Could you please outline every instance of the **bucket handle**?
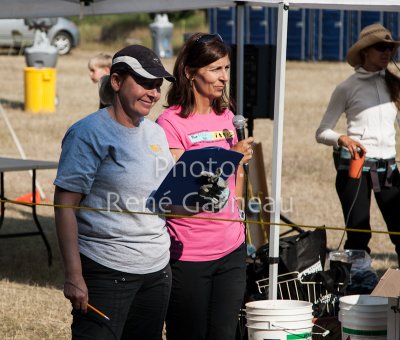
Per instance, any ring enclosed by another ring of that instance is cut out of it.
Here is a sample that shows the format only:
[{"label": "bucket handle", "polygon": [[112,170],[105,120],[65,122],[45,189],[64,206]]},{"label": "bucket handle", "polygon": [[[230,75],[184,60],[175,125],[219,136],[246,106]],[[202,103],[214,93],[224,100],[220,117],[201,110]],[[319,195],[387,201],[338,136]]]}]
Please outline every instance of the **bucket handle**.
[{"label": "bucket handle", "polygon": [[[323,330],[323,333],[319,333],[311,332],[311,334],[317,335],[321,335],[322,337],[326,337],[329,333],[330,335],[330,330],[328,330],[318,325],[315,324],[313,325]],[[288,333],[289,334],[294,335],[298,335],[289,331],[287,328],[275,323],[272,323],[271,321],[271,326],[278,328]]]}]

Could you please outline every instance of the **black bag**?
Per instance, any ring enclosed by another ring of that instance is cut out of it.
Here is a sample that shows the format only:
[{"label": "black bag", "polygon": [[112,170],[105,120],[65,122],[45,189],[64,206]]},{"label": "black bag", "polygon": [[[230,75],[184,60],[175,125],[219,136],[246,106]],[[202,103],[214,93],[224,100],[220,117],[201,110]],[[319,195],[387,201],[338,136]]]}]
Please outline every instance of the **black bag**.
[{"label": "black bag", "polygon": [[[308,269],[311,272],[316,272],[324,268],[326,253],[326,233],[325,229],[316,229],[313,231],[303,231],[297,235],[287,237],[279,239],[279,256],[278,273],[283,274],[296,271],[300,272],[300,273]],[[259,248],[256,253],[256,258],[258,258],[263,265],[263,274],[268,278],[269,266],[268,260],[269,256],[269,243]],[[312,270],[312,267],[318,265],[319,269]]]},{"label": "black bag", "polygon": [[326,252],[326,233],[325,229],[316,229],[313,231],[307,231],[291,237],[285,238],[280,241],[280,252],[281,270],[288,272],[297,271],[301,273],[306,270],[310,270],[310,272],[316,271],[320,269],[313,270],[312,267],[316,267],[316,263],[323,270],[325,262]]}]

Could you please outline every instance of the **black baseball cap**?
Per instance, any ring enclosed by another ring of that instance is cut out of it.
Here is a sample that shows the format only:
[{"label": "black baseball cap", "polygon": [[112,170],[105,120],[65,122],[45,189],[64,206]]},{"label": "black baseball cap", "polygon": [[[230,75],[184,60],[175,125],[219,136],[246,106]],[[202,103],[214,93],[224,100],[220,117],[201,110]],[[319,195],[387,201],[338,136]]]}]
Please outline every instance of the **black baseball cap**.
[{"label": "black baseball cap", "polygon": [[148,79],[155,79],[164,78],[172,83],[176,79],[169,73],[165,69],[157,55],[150,49],[140,45],[130,45],[117,52],[113,57],[110,73],[128,72],[135,76],[142,77]]}]

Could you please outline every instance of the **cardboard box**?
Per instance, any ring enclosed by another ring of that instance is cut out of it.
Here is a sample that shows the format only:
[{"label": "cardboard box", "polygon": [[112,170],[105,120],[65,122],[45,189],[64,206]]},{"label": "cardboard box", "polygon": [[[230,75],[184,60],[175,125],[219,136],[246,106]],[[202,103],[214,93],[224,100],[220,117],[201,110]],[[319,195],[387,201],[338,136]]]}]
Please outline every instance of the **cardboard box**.
[{"label": "cardboard box", "polygon": [[389,268],[382,277],[375,288],[370,294],[374,296],[388,297],[388,308],[387,339],[394,340],[400,340],[400,307],[399,303],[400,299],[400,270],[396,269]]}]

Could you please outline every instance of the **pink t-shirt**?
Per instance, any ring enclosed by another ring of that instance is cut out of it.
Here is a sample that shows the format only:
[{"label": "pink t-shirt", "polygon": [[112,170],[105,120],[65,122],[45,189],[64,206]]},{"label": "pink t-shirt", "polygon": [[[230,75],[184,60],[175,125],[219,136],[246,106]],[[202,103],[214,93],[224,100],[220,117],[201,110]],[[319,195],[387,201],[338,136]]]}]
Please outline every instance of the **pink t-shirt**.
[{"label": "pink t-shirt", "polygon": [[[171,258],[186,261],[207,261],[221,258],[239,247],[244,241],[244,225],[239,222],[201,220],[188,218],[169,218],[167,224],[171,238]],[[162,126],[166,134],[170,148],[188,150],[214,146],[229,149],[237,142],[236,132],[232,122],[234,115],[230,110],[226,110],[222,115],[217,115],[213,112],[206,115],[196,113],[186,118],[179,117],[180,108],[175,106],[167,109],[159,116],[157,123]],[[230,191],[230,196],[227,205],[219,213],[204,212],[194,215],[203,217],[239,220],[240,216],[235,193],[235,175],[228,177],[228,184]]]}]

